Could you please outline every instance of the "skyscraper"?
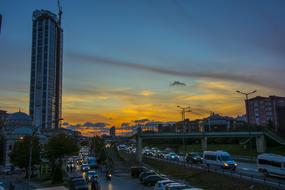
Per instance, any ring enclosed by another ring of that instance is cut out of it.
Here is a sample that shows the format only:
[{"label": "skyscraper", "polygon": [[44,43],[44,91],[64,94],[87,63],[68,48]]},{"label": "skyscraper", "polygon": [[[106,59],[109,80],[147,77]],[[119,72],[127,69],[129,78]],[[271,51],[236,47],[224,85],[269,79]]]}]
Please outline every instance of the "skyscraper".
[{"label": "skyscraper", "polygon": [[34,125],[41,128],[56,128],[60,127],[59,119],[61,118],[62,96],[62,59],[63,31],[61,27],[61,14],[58,19],[56,14],[46,10],[35,10],[33,13],[32,47],[31,68],[30,93],[30,116],[32,117]]}]

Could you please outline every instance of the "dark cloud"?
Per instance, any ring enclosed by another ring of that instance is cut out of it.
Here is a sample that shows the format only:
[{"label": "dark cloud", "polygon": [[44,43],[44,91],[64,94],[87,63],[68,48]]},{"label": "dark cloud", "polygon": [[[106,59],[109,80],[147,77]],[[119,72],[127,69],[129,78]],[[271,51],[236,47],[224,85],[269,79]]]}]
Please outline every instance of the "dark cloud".
[{"label": "dark cloud", "polygon": [[169,85],[172,86],[186,86],[186,84],[182,82],[176,81],[173,82]]},{"label": "dark cloud", "polygon": [[[147,65],[128,62],[113,59],[109,58],[104,58],[99,56],[95,56],[78,53],[69,53],[68,55],[71,59],[80,63],[99,64],[103,65],[107,65],[119,67],[124,67],[134,69],[142,70],[150,72],[162,74],[169,75],[184,77],[214,79],[230,81],[235,82],[241,82],[247,84],[257,85],[265,87],[273,88],[284,89],[284,85],[277,81],[271,81],[265,80],[262,76],[258,76],[251,74],[243,73],[237,74],[234,70],[228,71],[220,71],[220,69],[213,71],[208,71],[180,70],[174,70],[158,67]],[[195,64],[196,63],[190,63]]]},{"label": "dark cloud", "polygon": [[95,123],[89,122],[87,122],[83,124],[84,127],[93,128],[103,128],[109,125],[109,124],[101,122]]},{"label": "dark cloud", "polygon": [[137,123],[142,123],[150,121],[149,119],[145,118],[146,119],[136,120],[133,122]]}]

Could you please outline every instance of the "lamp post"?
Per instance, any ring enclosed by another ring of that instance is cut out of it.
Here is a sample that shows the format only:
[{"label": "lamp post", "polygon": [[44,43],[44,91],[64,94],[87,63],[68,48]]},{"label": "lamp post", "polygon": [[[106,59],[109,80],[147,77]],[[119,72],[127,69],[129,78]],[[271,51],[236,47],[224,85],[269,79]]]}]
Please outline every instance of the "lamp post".
[{"label": "lamp post", "polygon": [[[28,168],[28,190],[30,187],[30,180],[31,176],[32,160],[32,150],[34,137],[37,132],[39,128],[42,124],[41,125],[37,126],[33,125],[31,137],[30,142],[29,149],[29,153]],[[58,122],[63,120],[63,118],[60,118],[60,119],[49,122],[43,123],[44,124],[46,124]]]},{"label": "lamp post", "polygon": [[182,120],[183,124],[183,134],[184,132],[183,136],[182,141],[183,139],[183,144],[184,152],[186,153],[185,138],[184,136],[186,132],[186,128],[185,124],[186,126],[185,121],[186,123],[185,118],[185,113],[187,112],[191,112],[190,107],[191,106],[185,107],[177,106],[177,109],[178,107],[181,111]]},{"label": "lamp post", "polygon": [[236,92],[245,96],[245,100],[246,114],[248,124],[249,122],[248,107],[247,105],[248,97],[248,96],[257,92],[257,90],[254,90],[250,92],[244,92],[237,90]]}]

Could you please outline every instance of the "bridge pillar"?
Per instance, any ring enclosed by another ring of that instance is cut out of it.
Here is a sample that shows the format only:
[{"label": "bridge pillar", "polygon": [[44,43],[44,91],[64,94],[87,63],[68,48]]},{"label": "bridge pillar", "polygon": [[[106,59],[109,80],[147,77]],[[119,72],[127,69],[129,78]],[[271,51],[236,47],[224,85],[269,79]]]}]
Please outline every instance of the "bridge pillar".
[{"label": "bridge pillar", "polygon": [[202,150],[205,151],[207,150],[207,137],[203,137],[201,140]]},{"label": "bridge pillar", "polygon": [[137,130],[136,145],[136,152],[137,160],[140,164],[142,161],[142,140],[141,136],[142,132],[141,128],[138,128]]},{"label": "bridge pillar", "polygon": [[257,153],[264,153],[266,150],[266,140],[264,135],[260,135],[262,136],[257,136],[256,139],[256,147]]}]

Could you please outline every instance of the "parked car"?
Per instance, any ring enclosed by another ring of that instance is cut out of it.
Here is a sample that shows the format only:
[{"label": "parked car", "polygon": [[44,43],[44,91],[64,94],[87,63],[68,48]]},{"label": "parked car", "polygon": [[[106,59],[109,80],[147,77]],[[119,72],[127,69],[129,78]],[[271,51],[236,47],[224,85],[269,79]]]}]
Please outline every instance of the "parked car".
[{"label": "parked car", "polygon": [[182,190],[192,188],[191,186],[188,186],[184,184],[180,183],[170,183],[165,186],[165,190]]},{"label": "parked car", "polygon": [[179,157],[176,153],[172,152],[171,152],[167,154],[166,155],[166,159],[171,160],[179,161]]},{"label": "parked car", "polygon": [[134,177],[138,177],[142,171],[143,172],[144,172],[148,170],[146,167],[142,166],[132,166],[131,169],[131,176]]},{"label": "parked car", "polygon": [[187,154],[186,155],[185,159],[187,163],[203,163],[203,156],[200,154],[196,152],[192,152]]},{"label": "parked car", "polygon": [[97,179],[98,177],[98,175],[96,171],[92,170],[93,171],[88,171],[86,175],[86,179],[87,181],[91,181],[92,177],[93,178]]},{"label": "parked car", "polygon": [[88,185],[85,180],[81,177],[78,177],[71,180],[71,182],[70,189],[73,190],[88,190]]},{"label": "parked car", "polygon": [[150,175],[148,176],[143,179],[143,183],[144,185],[153,186],[159,181],[168,179],[159,175]]},{"label": "parked car", "polygon": [[86,172],[90,170],[90,168],[88,164],[82,164],[81,166],[81,170],[82,172]]},{"label": "parked car", "polygon": [[0,173],[3,175],[20,174],[22,173],[22,170],[19,168],[15,167],[11,165],[12,166],[8,166],[1,168]]},{"label": "parked car", "polygon": [[142,182],[144,178],[148,176],[148,175],[152,175],[156,174],[156,172],[151,170],[150,171],[142,172],[139,176],[140,181]]},{"label": "parked car", "polygon": [[221,167],[225,169],[228,169],[235,170],[237,166],[237,163],[233,160],[228,152],[222,151],[204,151],[203,156],[203,163],[205,163],[208,167],[211,165],[213,165]]},{"label": "parked car", "polygon": [[155,185],[154,190],[164,190],[166,185],[170,183],[174,183],[174,181],[167,179],[166,180],[162,180],[157,182]]}]

